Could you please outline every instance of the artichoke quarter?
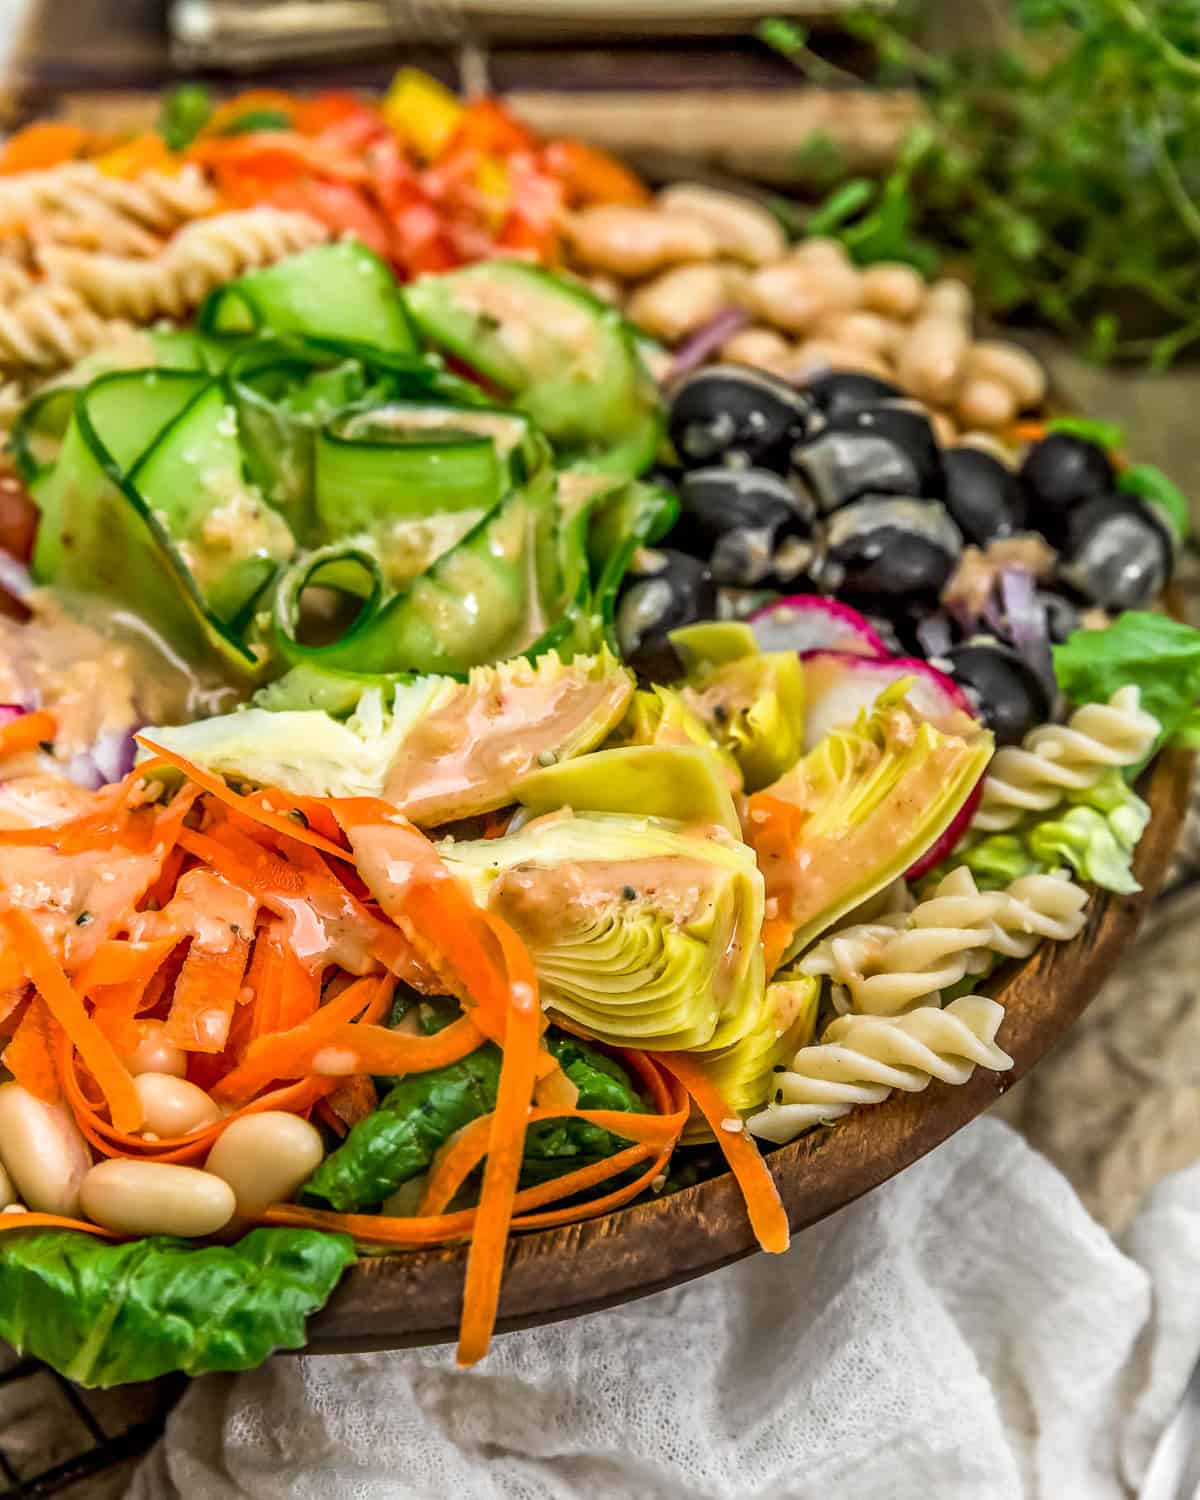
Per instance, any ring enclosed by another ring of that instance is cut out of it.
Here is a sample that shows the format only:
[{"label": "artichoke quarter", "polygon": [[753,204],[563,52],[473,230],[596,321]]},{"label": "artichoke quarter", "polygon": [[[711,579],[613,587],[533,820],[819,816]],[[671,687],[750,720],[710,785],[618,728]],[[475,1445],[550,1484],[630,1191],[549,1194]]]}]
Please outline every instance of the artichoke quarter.
[{"label": "artichoke quarter", "polygon": [[765,890],[752,850],[721,827],[639,815],[564,810],[533,819],[516,833],[498,839],[447,843],[440,848],[447,867],[466,881],[477,901],[508,920],[530,948],[547,1009],[601,1041],[667,1050],[729,1047],[755,1025],[762,1005],[764,978],[760,938]]}]

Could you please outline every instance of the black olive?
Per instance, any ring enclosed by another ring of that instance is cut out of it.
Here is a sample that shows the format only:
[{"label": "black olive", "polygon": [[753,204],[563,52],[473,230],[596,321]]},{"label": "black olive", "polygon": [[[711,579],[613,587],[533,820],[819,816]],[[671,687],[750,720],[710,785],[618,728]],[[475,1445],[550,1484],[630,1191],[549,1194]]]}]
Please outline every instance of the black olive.
[{"label": "black olive", "polygon": [[1061,644],[1076,630],[1081,628],[1081,610],[1075,602],[1063,594],[1040,589],[1035,596],[1036,603],[1042,606],[1046,613],[1047,629],[1051,642]]},{"label": "black olive", "polygon": [[639,548],[623,583],[615,612],[616,637],[622,656],[645,676],[668,681],[680,675],[681,665],[667,637],[673,629],[716,616],[716,589],[709,569],[700,561],[677,550]]},{"label": "black olive", "polygon": [[724,462],[740,465],[755,464],[785,470],[791,445],[810,430],[814,410],[808,398],[785,381],[768,373],[739,366],[713,365],[701,369],[685,379],[671,396],[668,423],[670,438],[684,469]]},{"label": "black olive", "polygon": [[903,392],[889,383],[869,374],[850,371],[834,371],[816,377],[805,384],[804,391],[821,413],[830,418],[865,407],[877,405],[882,401],[903,396]]},{"label": "black olive", "polygon": [[1089,501],[1111,493],[1116,485],[1113,467],[1104,450],[1095,443],[1070,433],[1052,433],[1031,445],[1020,468],[1019,479],[1028,499],[1028,524],[1040,531],[1055,545],[1060,545],[1066,533],[1068,515],[1075,508]]},{"label": "black olive", "polygon": [[950,675],[969,691],[988,727],[994,732],[998,746],[1018,744],[1029,730],[1048,719],[1052,706],[1047,686],[1035,671],[1013,650],[993,637],[973,637],[963,645],[952,648],[945,658]]},{"label": "black olive", "polygon": [[829,513],[869,493],[925,498],[940,498],[944,482],[939,450],[927,415],[912,403],[903,402],[858,409],[834,417],[811,440],[797,445],[792,452],[792,464],[812,488],[822,512]]},{"label": "black olive", "polygon": [[962,550],[962,536],[940,502],[871,495],[839,510],[830,519],[826,530],[822,580],[824,588],[861,596],[936,596],[953,571]]},{"label": "black olive", "polygon": [[1150,509],[1131,495],[1111,494],[1092,500],[1072,512],[1059,569],[1060,576],[1090,602],[1108,610],[1137,609],[1154,600],[1170,580],[1174,559],[1173,540],[1165,524]]},{"label": "black olive", "polygon": [[814,537],[815,505],[810,496],[770,470],[711,467],[688,473],[680,486],[681,518],[671,537],[672,544],[707,560],[716,582],[742,586],[767,585],[795,585],[799,579],[811,580],[810,567],[816,551]]},{"label": "black olive", "polygon": [[941,456],[946,484],[944,498],[948,510],[968,541],[984,547],[991,541],[1024,529],[1026,522],[1026,503],[1025,494],[1015,474],[992,455],[978,448],[963,446],[946,449]]}]

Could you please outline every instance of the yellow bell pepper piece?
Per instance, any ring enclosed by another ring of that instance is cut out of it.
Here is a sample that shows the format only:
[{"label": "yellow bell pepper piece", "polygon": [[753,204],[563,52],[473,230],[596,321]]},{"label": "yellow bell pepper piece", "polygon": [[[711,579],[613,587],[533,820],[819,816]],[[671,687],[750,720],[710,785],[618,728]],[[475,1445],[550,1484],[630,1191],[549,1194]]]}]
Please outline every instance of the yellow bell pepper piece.
[{"label": "yellow bell pepper piece", "polygon": [[381,112],[392,130],[424,160],[431,161],[437,158],[446,147],[459,125],[464,109],[454,94],[433,77],[417,69],[401,68],[394,77],[381,106]]}]

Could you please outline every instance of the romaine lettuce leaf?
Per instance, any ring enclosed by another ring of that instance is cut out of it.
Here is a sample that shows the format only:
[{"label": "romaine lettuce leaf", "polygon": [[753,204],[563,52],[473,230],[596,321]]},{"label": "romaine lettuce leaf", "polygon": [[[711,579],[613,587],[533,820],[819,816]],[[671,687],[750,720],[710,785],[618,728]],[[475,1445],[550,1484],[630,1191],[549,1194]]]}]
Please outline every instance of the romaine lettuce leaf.
[{"label": "romaine lettuce leaf", "polygon": [[9,1231],[0,1240],[0,1334],[20,1352],[33,1355],[81,1385],[103,1387],[150,1379],[177,1370],[191,1375],[253,1368],[279,1349],[303,1346],[307,1316],[323,1306],[356,1253],[349,1237],[305,1229],[261,1228],[252,1230],[237,1245],[199,1245],[159,1236],[114,1245],[71,1230]]},{"label": "romaine lettuce leaf", "polygon": [[1136,685],[1140,692],[1140,707],[1161,721],[1162,733],[1154,749],[1172,740],[1181,729],[1189,732],[1200,723],[1195,715],[1200,694],[1200,630],[1161,615],[1142,611],[1127,611],[1103,630],[1077,630],[1053,650],[1055,675],[1062,691],[1075,703],[1104,702],[1121,686]]}]

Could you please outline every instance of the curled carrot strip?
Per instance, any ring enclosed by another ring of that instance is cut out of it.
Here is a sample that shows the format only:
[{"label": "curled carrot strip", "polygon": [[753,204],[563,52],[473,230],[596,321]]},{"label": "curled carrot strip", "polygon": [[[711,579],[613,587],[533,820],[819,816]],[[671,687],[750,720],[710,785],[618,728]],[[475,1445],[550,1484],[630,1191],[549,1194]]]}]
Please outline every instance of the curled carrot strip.
[{"label": "curled carrot strip", "polygon": [[11,908],[3,917],[14,944],[21,954],[26,973],[54,1017],[80,1053],[104,1095],[115,1127],[130,1133],[142,1124],[142,1106],[131,1076],[108,1040],[88,1015],[81,1000],[28,914],[19,908]]},{"label": "curled carrot strip", "polygon": [[0,728],[0,757],[19,754],[37,749],[40,744],[53,742],[57,727],[54,715],[45,710],[26,713]]},{"label": "curled carrot strip", "polygon": [[28,1211],[20,1214],[0,1214],[0,1232],[46,1228],[66,1229],[79,1231],[110,1240],[118,1240],[130,1237],[120,1235],[89,1222],[52,1214]]},{"label": "curled carrot strip", "polygon": [[[789,1247],[789,1229],[786,1214],[775,1182],[757,1146],[734,1111],[726,1104],[713,1084],[693,1058],[679,1053],[650,1053],[657,1064],[680,1081],[703,1113],[741,1190],[752,1226],[763,1250],[780,1254]],[[737,1130],[726,1128],[731,1121],[736,1123]]]},{"label": "curled carrot strip", "polygon": [[340,860],[352,860],[351,854],[328,839],[305,827],[296,820],[265,805],[260,796],[251,798],[235,791],[220,776],[207,772],[175,752],[161,747],[142,734],[136,738],[164,762],[182,772],[186,777],[218,800],[241,812],[248,818],[288,838],[315,848]]}]

